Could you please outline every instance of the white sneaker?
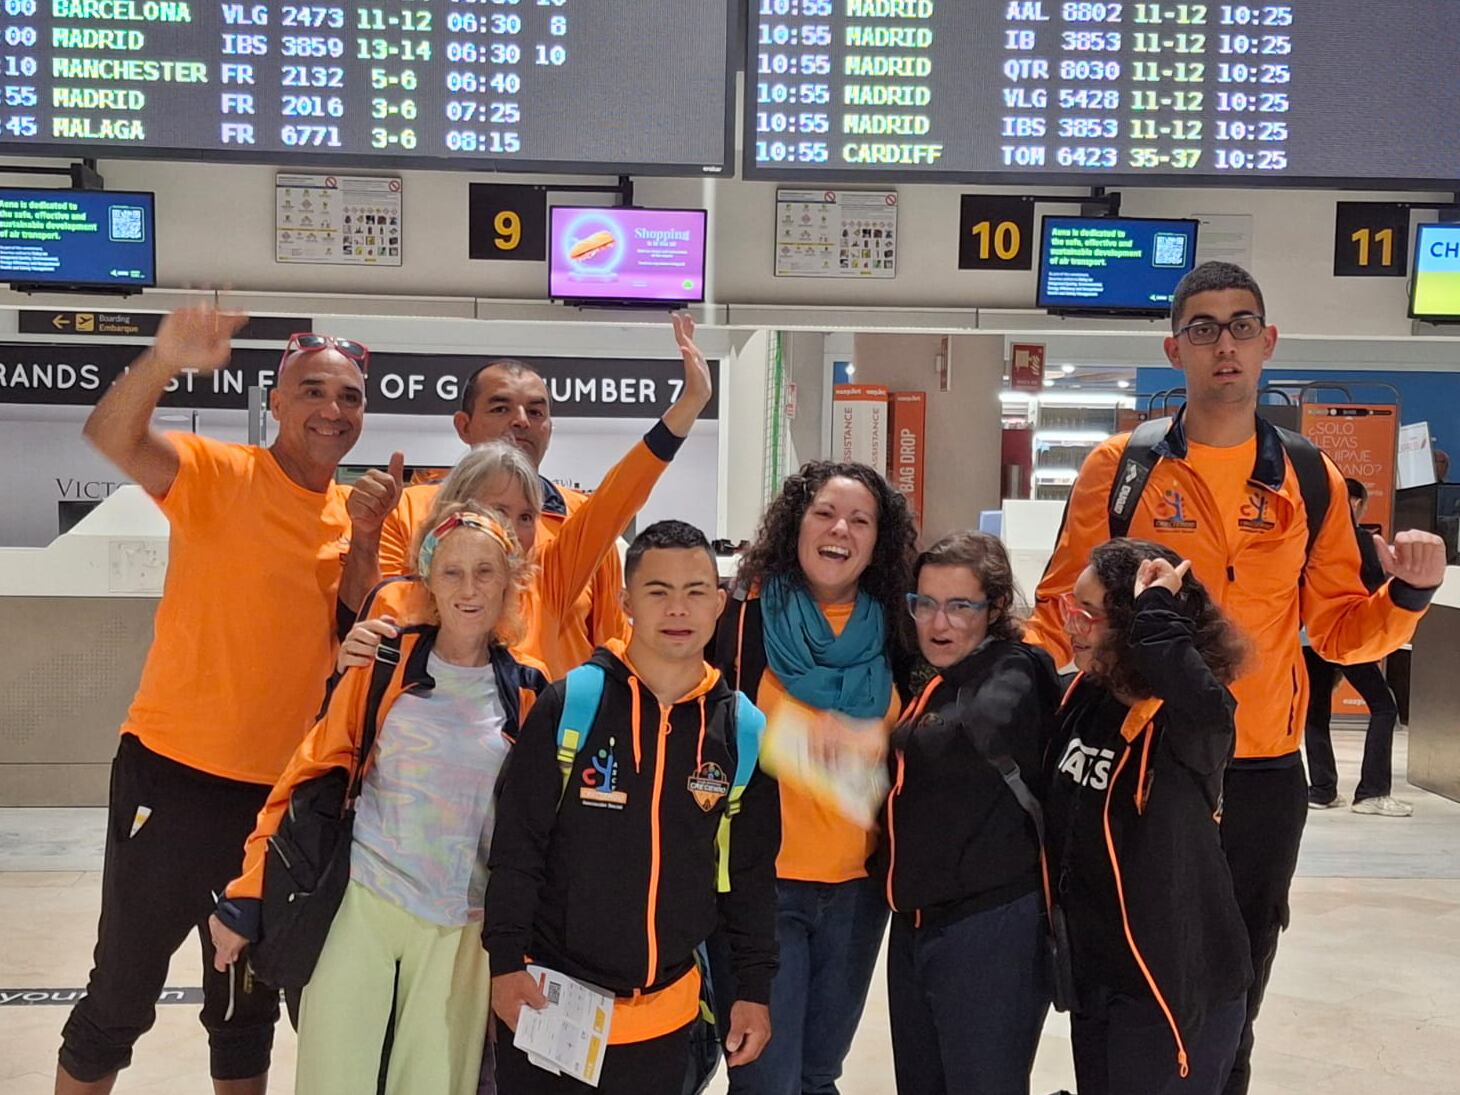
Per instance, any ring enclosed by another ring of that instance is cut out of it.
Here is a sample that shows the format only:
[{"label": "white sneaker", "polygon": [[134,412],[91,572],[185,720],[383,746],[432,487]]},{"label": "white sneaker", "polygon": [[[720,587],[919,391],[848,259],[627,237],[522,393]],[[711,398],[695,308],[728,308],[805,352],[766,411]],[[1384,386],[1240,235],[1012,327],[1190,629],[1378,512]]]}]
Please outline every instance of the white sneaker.
[{"label": "white sneaker", "polygon": [[1309,808],[1315,810],[1324,810],[1337,808],[1341,808],[1348,805],[1348,800],[1341,794],[1336,794],[1334,798],[1326,802],[1316,802],[1310,799],[1308,803]]},{"label": "white sneaker", "polygon": [[1398,800],[1388,795],[1364,799],[1354,802],[1351,808],[1353,813],[1391,817],[1410,817],[1413,812],[1413,806],[1409,803]]}]

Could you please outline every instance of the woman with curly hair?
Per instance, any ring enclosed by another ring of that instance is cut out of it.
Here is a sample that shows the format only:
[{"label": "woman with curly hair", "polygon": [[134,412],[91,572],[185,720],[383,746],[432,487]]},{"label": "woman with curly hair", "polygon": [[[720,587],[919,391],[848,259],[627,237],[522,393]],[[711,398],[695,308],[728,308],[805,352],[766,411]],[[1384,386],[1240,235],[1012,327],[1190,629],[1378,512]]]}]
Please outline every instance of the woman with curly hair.
[{"label": "woman with curly hair", "polygon": [[1237,1049],[1252,972],[1249,947],[1220,836],[1223,776],[1235,743],[1234,701],[1227,687],[1240,670],[1245,644],[1179,555],[1155,543],[1118,538],[1098,547],[1061,607],[1080,674],[1065,700],[1050,758],[1049,861],[1056,866],[1056,894],[1068,922],[1076,996],[1071,1033],[1080,1095],[1215,1095],[1222,1090]]},{"label": "woman with curly hair", "polygon": [[[1059,682],[1049,655],[1023,643],[1012,567],[1000,540],[983,532],[961,531],[945,536],[917,558],[915,591],[906,595],[921,654],[936,674],[904,713],[890,740],[891,790],[883,809],[881,833],[872,868],[893,915],[887,962],[888,996],[897,1091],[905,1095],[1027,1095],[1033,1062],[1051,995],[1045,963],[1045,905],[1039,832],[1019,795],[1032,805],[1060,698]],[[1008,772],[1018,776],[1018,790],[1007,781]]]},{"label": "woman with curly hair", "polygon": [[[420,587],[421,610],[391,631],[400,638],[398,661],[376,703],[372,683],[376,633],[364,634],[366,654],[348,656],[321,720],[303,741],[272,791],[245,846],[243,875],[228,885],[209,924],[221,971],[269,930],[260,920],[267,848],[275,843],[295,789],[333,769],[344,768],[360,788],[351,837],[348,886],[301,998],[296,1090],[314,1095],[349,1095],[376,1090],[378,1076],[387,1095],[469,1095],[477,1091],[490,998],[488,963],[480,939],[497,778],[519,727],[547,680],[539,665],[511,651],[523,630],[519,607],[531,575],[529,563],[512,531],[485,508],[441,497],[413,545],[418,577],[392,580]],[[355,771],[362,740],[373,733],[373,746]],[[391,1029],[394,1035],[385,1069],[381,1058]]]},{"label": "woman with curly hair", "polygon": [[[722,616],[710,660],[772,719],[783,703],[855,718],[892,721],[900,706],[896,682],[904,679],[908,661],[900,639],[917,533],[905,501],[875,469],[861,464],[818,461],[805,464],[768,507],[756,540],[741,564],[735,597]],[[737,1095],[832,1093],[857,1027],[889,913],[865,865],[876,838],[858,825],[794,787],[782,785],[782,845],[778,860],[777,938],[781,963],[770,993],[774,1036],[759,1061],[730,1071],[730,1090]],[[735,997],[726,950],[735,941],[716,938],[712,950],[715,990],[724,1014]]]}]

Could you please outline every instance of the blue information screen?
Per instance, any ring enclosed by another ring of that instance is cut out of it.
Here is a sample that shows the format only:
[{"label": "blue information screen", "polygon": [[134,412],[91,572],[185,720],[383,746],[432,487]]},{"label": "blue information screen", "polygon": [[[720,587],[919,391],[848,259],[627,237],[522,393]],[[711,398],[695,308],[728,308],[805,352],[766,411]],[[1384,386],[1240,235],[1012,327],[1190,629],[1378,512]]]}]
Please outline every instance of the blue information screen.
[{"label": "blue information screen", "polygon": [[1047,217],[1043,221],[1037,306],[1053,310],[1158,313],[1168,311],[1176,285],[1194,264],[1198,221],[1119,218]]},{"label": "blue information screen", "polygon": [[42,189],[0,189],[0,281],[18,285],[146,288],[156,285],[154,198],[151,193]]}]

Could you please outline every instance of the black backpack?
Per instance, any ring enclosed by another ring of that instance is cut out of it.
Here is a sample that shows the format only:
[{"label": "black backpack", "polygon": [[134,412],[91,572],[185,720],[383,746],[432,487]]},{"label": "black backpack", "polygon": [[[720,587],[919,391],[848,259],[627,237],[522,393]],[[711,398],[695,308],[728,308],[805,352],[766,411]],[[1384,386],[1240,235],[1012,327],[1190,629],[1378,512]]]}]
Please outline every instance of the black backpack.
[{"label": "black backpack", "polygon": [[[1109,536],[1115,538],[1128,535],[1139,499],[1159,458],[1154,450],[1171,429],[1172,419],[1163,417],[1148,420],[1137,426],[1128,439],[1116,475],[1112,481],[1107,504]],[[1312,443],[1298,434],[1274,425],[1289,460],[1293,466],[1306,512],[1307,528],[1305,559],[1309,556],[1325,519],[1331,499],[1329,479],[1322,452]]]}]

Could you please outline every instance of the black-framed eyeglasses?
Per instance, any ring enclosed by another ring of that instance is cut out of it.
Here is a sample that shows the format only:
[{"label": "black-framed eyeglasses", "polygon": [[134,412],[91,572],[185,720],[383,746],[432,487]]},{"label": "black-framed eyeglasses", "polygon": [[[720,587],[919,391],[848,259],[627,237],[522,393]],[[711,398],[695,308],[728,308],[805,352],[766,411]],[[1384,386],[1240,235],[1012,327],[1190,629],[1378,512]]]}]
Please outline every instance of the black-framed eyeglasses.
[{"label": "black-framed eyeglasses", "polygon": [[989,600],[978,601],[964,598],[952,598],[942,602],[925,595],[909,592],[906,596],[909,613],[918,622],[931,622],[941,609],[949,621],[956,626],[965,627],[972,625],[980,613],[989,607]]},{"label": "black-framed eyeglasses", "polygon": [[366,345],[358,341],[310,332],[292,334],[284,351],[281,368],[291,354],[314,352],[330,348],[334,349],[356,365],[362,375],[367,375],[370,358],[370,350]]},{"label": "black-framed eyeglasses", "polygon": [[1212,345],[1219,341],[1224,330],[1230,333],[1235,341],[1248,341],[1259,337],[1265,329],[1265,316],[1244,313],[1224,323],[1213,320],[1198,320],[1186,325],[1175,332],[1175,337],[1186,336],[1192,345]]}]

